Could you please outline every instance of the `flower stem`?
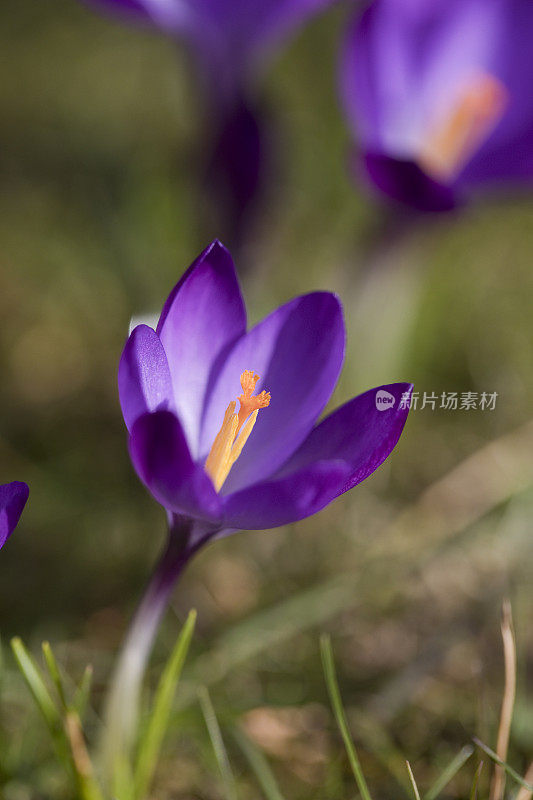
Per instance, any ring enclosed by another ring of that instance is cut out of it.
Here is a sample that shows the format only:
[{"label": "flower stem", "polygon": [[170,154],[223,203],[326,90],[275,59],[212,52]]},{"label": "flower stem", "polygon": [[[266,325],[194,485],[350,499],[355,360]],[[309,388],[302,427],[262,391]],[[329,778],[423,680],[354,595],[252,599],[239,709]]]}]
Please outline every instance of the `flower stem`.
[{"label": "flower stem", "polygon": [[119,770],[124,770],[134,740],[137,724],[140,689],[145,670],[156,634],[172,593],[176,581],[191,558],[207,537],[201,535],[194,522],[182,519],[173,520],[166,548],[154,572],[135,614],[125,639],[111,682],[107,699],[104,717],[105,724],[102,739],[102,759],[105,773],[111,778]]}]

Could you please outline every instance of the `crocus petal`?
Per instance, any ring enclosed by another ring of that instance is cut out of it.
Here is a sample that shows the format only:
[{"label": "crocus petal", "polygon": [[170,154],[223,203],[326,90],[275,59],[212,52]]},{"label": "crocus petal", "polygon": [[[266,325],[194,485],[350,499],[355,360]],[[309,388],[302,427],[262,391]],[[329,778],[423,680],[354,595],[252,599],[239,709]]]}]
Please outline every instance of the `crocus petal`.
[{"label": "crocus petal", "polygon": [[240,45],[242,51],[251,55],[271,46],[286,36],[312,15],[332,4],[333,0],[263,0],[259,3],[254,3],[248,0],[195,0],[203,12],[205,20],[211,20],[229,44]]},{"label": "crocus petal", "polygon": [[145,413],[158,410],[172,410],[174,406],[172,383],[167,358],[159,337],[151,327],[141,323],[133,330],[124,348],[118,369],[119,398],[126,426],[130,430],[137,419]]},{"label": "crocus petal", "polygon": [[247,70],[262,53],[285,37],[312,15],[332,4],[336,0],[261,0],[260,4],[245,0],[85,0],[96,6],[117,14],[151,23],[172,35],[185,34],[207,62],[221,70],[223,74],[219,78],[223,80],[231,73],[238,83],[238,73]]},{"label": "crocus petal", "polygon": [[214,521],[220,517],[221,503],[210,479],[201,467],[192,460],[183,430],[177,417],[169,411],[158,411],[140,417],[133,426],[129,443],[130,455],[138,475],[158,502],[170,511],[204,520]]},{"label": "crocus petal", "polygon": [[175,35],[186,32],[190,28],[192,11],[189,3],[182,0],[83,0],[88,4],[114,15],[122,16],[133,21],[137,21],[153,25],[170,34]]},{"label": "crocus petal", "polygon": [[533,121],[515,138],[510,138],[496,147],[492,141],[487,143],[487,147],[481,149],[467,165],[459,177],[457,183],[460,188],[472,191],[479,187],[497,182],[501,185],[513,183],[519,185],[526,182],[530,185],[533,174]]},{"label": "crocus petal", "polygon": [[209,392],[201,438],[201,455],[205,458],[221,425],[227,404],[241,393],[240,376],[245,369],[254,370],[261,378],[256,387],[256,394],[265,389],[271,393],[270,407],[261,410],[251,436],[222,489],[222,494],[228,494],[273,474],[303,441],[331,396],[341,369],[344,355],[345,334],[341,306],[335,295],[327,292],[318,292],[297,298],[276,310],[235,343]]},{"label": "crocus petal", "polygon": [[15,481],[4,485],[0,485],[0,548],[3,546],[17,525],[22,512],[29,496],[29,489],[26,483]]},{"label": "crocus petal", "polygon": [[157,327],[157,331],[166,353],[170,370],[176,409],[184,429],[193,457],[197,454],[201,418],[205,394],[212,368],[217,360],[246,329],[246,312],[230,254],[220,242],[214,241],[194,262],[171,293],[165,304]]},{"label": "crocus petal", "polygon": [[458,204],[458,200],[455,190],[436,181],[424,173],[414,161],[406,161],[379,154],[368,153],[363,156],[363,161],[367,175],[375,186],[390,198],[420,211],[448,211]]},{"label": "crocus petal", "polygon": [[246,232],[247,225],[259,200],[261,200],[270,176],[271,144],[266,116],[261,110],[240,95],[229,107],[221,109],[217,125],[216,118],[213,124],[215,130],[212,153],[207,166],[205,177],[206,189],[213,199],[222,229],[226,231],[233,242],[240,242]]},{"label": "crocus petal", "polygon": [[[268,481],[254,485],[225,498],[224,520],[228,527],[260,528],[286,524],[315,513],[339,495],[355,486],[375,471],[393,450],[403,429],[408,413],[408,401],[412,388],[410,384],[398,383],[373,389],[353,399],[335,411],[318,425],[288,462]],[[381,396],[383,404],[378,401]]]},{"label": "crocus petal", "polygon": [[318,462],[291,475],[277,480],[266,481],[239,491],[224,498],[224,527],[232,529],[258,529],[273,528],[299,520],[318,512],[331,502],[338,493],[338,488],[344,484],[351,474],[350,465],[340,460],[327,462]]}]

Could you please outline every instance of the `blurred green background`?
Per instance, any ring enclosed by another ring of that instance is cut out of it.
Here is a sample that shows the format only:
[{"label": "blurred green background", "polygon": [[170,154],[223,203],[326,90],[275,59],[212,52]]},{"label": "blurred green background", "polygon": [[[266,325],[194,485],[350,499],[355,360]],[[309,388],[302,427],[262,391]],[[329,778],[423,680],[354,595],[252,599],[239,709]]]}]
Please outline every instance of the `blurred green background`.
[{"label": "blurred green background", "polygon": [[[512,599],[518,644],[518,696],[509,761],[523,774],[533,751],[532,588],[533,430],[530,425],[533,393],[533,196],[485,199],[460,214],[406,224],[351,178],[347,169],[350,142],[336,100],[336,51],[349,8],[340,5],[306,27],[275,60],[258,89],[272,111],[279,145],[279,176],[236,257],[252,322],[295,294],[320,288],[338,291],[344,303],[348,333],[346,365],[333,404],[380,383],[411,379],[419,392],[498,392],[495,411],[414,410],[395,453],[373,477],[316,517],[288,528],[238,535],[202,552],[179,585],[157,644],[151,668],[156,677],[189,607],[200,612],[194,647],[154,798],[219,798],[221,793],[200,715],[190,691],[207,682],[222,724],[240,721],[270,759],[288,799],[355,796],[346,760],[331,719],[318,653],[318,633],[331,631],[339,665],[340,683],[369,783],[378,797],[407,797],[402,756],[410,760],[423,787],[474,734],[494,745],[503,680],[499,616],[503,596]],[[18,530],[0,556],[1,638],[21,634],[35,651],[47,637],[75,679],[89,660],[96,668],[95,707],[98,711],[122,635],[164,540],[165,516],[140,485],[130,466],[116,388],[116,369],[131,315],[156,312],[187,265],[219,232],[211,219],[197,166],[202,120],[193,73],[183,51],[165,38],[101,18],[74,0],[40,3],[18,0],[0,6],[0,319],[0,480],[24,479],[31,487],[30,501]],[[0,778],[6,800],[69,796],[45,733],[5,651]],[[242,799],[259,795],[235,752]],[[474,767],[447,788],[449,797],[466,796]]]}]

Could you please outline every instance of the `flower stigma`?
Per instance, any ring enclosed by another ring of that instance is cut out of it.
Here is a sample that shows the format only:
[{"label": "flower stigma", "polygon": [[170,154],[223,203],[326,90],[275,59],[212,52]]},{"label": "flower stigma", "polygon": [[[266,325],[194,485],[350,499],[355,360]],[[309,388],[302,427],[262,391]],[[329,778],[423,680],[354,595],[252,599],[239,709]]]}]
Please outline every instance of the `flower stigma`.
[{"label": "flower stigma", "polygon": [[243,393],[237,397],[240,404],[239,410],[236,414],[236,401],[231,401],[226,409],[222,425],[214,441],[205,463],[205,470],[212,480],[217,492],[221,489],[233,465],[240,455],[253,429],[260,409],[268,407],[271,399],[270,393],[263,391],[258,395],[253,395],[256,384],[260,380],[260,376],[249,370],[245,370],[240,377],[240,381]]},{"label": "flower stigma", "polygon": [[508,101],[508,93],[504,85],[495,77],[486,73],[481,73],[469,81],[460,91],[453,105],[431,130],[418,158],[419,165],[431,176],[437,180],[446,181],[453,179],[488,137],[502,117]]}]

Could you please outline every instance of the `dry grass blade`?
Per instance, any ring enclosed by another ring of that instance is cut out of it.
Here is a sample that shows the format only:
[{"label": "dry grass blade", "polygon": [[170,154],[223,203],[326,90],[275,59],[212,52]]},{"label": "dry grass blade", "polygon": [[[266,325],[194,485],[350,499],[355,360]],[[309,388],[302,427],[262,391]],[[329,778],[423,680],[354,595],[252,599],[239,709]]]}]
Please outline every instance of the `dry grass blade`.
[{"label": "dry grass blade", "polygon": [[72,711],[68,711],[65,717],[64,724],[67,737],[70,747],[80,794],[83,800],[103,800],[103,797],[94,778],[92,763],[87,749],[79,718],[76,712]]},{"label": "dry grass blade", "polygon": [[412,769],[409,761],[406,761],[406,764],[415,797],[415,800],[421,800],[420,795]]},{"label": "dry grass blade", "polygon": [[[522,786],[516,796],[515,800],[532,800],[533,796],[533,790],[529,789],[524,786]],[[533,761],[529,766],[529,767],[524,777],[524,781],[529,784],[533,786]]]},{"label": "dry grass blade", "polygon": [[[511,602],[507,599],[503,601],[501,629],[504,653],[505,675],[505,684],[497,740],[496,753],[501,761],[506,761],[516,690],[516,651],[512,620]],[[505,784],[505,771],[501,765],[496,763],[491,783],[489,800],[503,800]]]}]

